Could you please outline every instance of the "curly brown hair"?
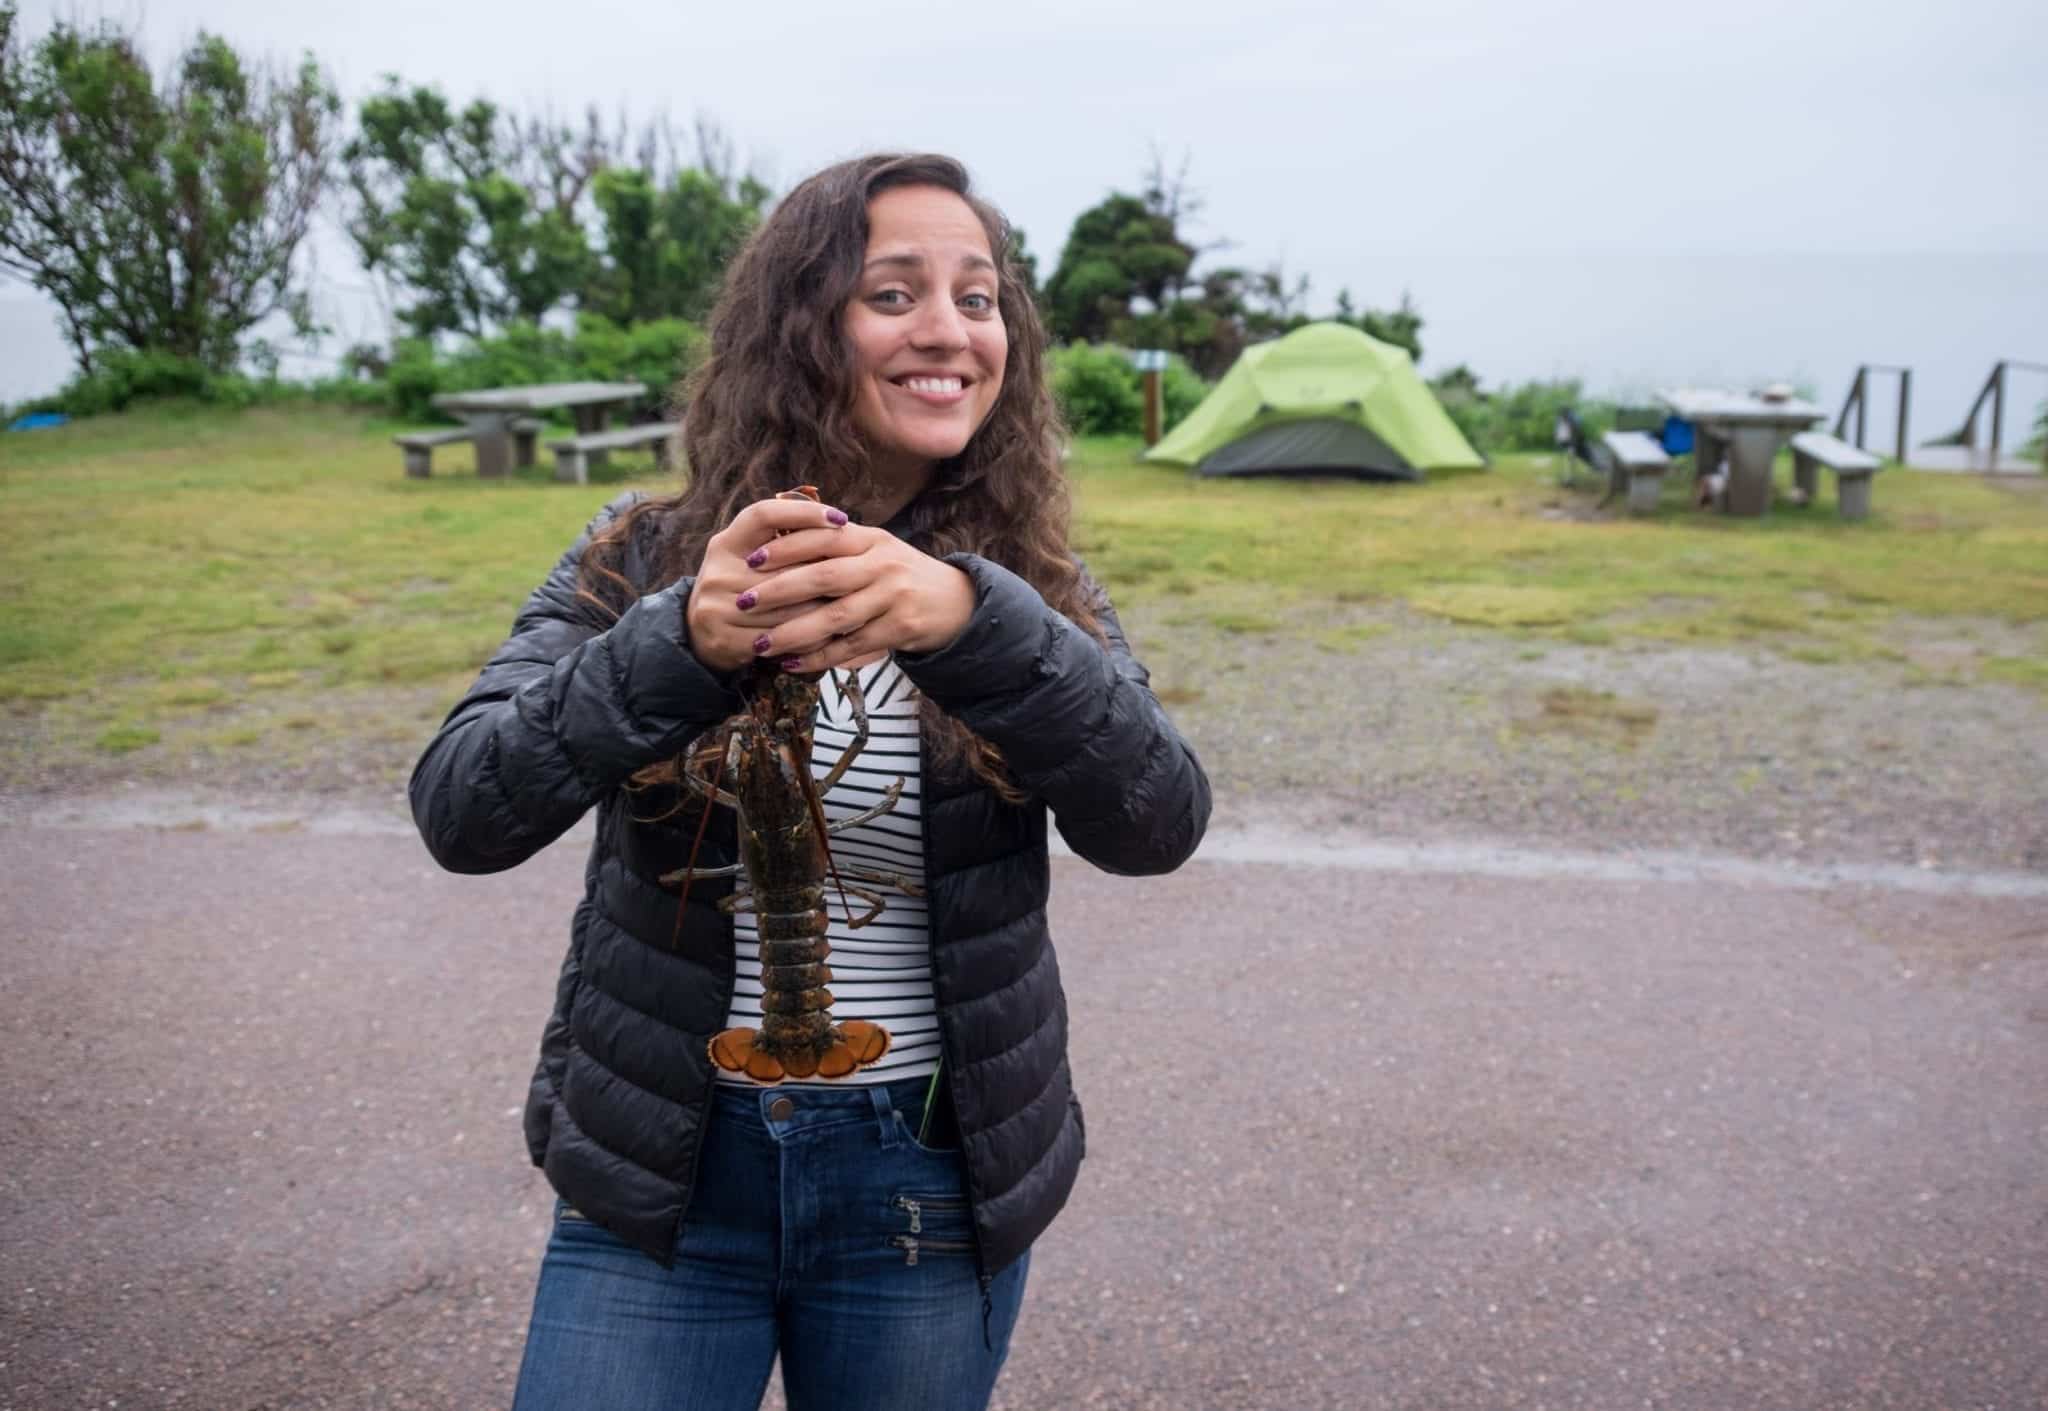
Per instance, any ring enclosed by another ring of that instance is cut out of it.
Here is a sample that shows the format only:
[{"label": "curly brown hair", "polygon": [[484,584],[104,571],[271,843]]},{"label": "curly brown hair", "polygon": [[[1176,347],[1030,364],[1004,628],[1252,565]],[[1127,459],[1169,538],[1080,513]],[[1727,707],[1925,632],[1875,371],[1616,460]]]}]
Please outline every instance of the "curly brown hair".
[{"label": "curly brown hair", "polygon": [[[930,185],[959,195],[977,216],[999,265],[997,300],[1009,346],[1003,383],[990,413],[959,455],[939,463],[929,484],[907,510],[907,539],[934,556],[966,550],[1000,564],[1030,582],[1052,608],[1098,636],[1094,592],[1068,550],[1070,499],[1059,456],[1065,435],[1044,373],[1046,331],[1011,254],[1010,227],[998,211],[973,193],[965,167],[944,155],[880,154],[842,162],[813,175],[788,193],[734,259],[710,321],[710,355],[679,391],[688,485],[676,495],[641,501],[595,536],[582,561],[581,594],[610,616],[636,598],[698,571],[708,540],[746,506],[803,482],[818,486],[825,501],[856,511],[875,498],[869,451],[855,427],[855,353],[844,331],[844,312],[857,291],[868,237],[868,203],[890,188]],[[938,759],[962,761],[1006,798],[1022,801],[994,748],[925,700],[920,711]],[[656,583],[629,583],[619,572],[624,547],[650,515],[657,521]]]}]

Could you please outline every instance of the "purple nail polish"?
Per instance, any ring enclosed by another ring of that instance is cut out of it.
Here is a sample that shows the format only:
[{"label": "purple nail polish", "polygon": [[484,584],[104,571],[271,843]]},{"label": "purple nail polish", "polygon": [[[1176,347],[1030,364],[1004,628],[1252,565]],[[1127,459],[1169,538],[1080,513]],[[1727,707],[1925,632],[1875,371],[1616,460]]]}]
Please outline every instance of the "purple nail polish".
[{"label": "purple nail polish", "polygon": [[758,569],[764,565],[768,556],[765,548],[759,548],[748,555],[746,561],[749,566]]},{"label": "purple nail polish", "polygon": [[785,657],[779,663],[782,670],[792,672],[799,670],[802,664],[801,658],[793,657]]},{"label": "purple nail polish", "polygon": [[748,590],[739,594],[735,600],[737,609],[744,610],[752,608],[758,599],[754,591]]},{"label": "purple nail polish", "polygon": [[771,638],[766,634],[762,634],[755,639],[753,646],[756,655],[764,655],[769,651],[772,644]]},{"label": "purple nail polish", "polygon": [[841,510],[829,507],[826,511],[826,520],[834,527],[844,526],[848,521],[847,515]]}]

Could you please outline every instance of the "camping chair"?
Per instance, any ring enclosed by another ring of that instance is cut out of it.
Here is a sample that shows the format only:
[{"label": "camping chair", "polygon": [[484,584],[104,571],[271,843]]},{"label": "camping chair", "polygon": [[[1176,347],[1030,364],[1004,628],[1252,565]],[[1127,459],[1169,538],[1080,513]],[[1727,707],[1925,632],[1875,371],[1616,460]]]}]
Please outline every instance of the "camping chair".
[{"label": "camping chair", "polygon": [[1553,429],[1553,442],[1565,458],[1558,483],[1568,489],[1576,486],[1577,465],[1583,463],[1599,484],[1608,480],[1609,471],[1598,449],[1589,442],[1578,416],[1572,408],[1566,407],[1559,411]]}]

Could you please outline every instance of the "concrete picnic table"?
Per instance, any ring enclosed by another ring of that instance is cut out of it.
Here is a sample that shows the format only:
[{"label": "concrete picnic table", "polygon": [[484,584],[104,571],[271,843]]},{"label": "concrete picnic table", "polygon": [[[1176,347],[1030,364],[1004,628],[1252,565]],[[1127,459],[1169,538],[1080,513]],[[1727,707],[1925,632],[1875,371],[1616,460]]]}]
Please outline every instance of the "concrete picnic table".
[{"label": "concrete picnic table", "polygon": [[1790,396],[1752,395],[1712,389],[1685,388],[1659,392],[1659,400],[1695,428],[1697,474],[1712,474],[1725,451],[1729,462],[1729,477],[1721,508],[1733,515],[1762,516],[1770,506],[1773,459],[1793,435],[1825,419],[1827,413],[1817,405]]},{"label": "concrete picnic table", "polygon": [[[509,470],[513,461],[512,422],[518,416],[571,407],[578,435],[605,430],[613,407],[630,403],[648,394],[648,385],[638,382],[588,382],[544,384],[439,394],[431,398],[435,408],[461,416],[473,435],[479,476],[502,476]],[[592,454],[593,463],[602,463],[602,452]]]}]

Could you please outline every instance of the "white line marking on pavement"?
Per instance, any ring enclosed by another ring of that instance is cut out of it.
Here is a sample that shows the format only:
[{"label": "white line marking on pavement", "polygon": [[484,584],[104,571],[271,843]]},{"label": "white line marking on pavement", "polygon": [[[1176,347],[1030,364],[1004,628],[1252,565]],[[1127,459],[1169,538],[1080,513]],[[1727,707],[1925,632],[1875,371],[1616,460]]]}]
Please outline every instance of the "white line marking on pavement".
[{"label": "white line marking on pavement", "polygon": [[[1378,840],[1338,841],[1318,835],[1222,829],[1209,832],[1193,861],[1230,865],[1280,865],[1393,873],[1469,875],[1522,879],[1700,883],[1807,890],[1860,886],[1935,895],[1966,895],[2000,898],[2048,898],[2048,876],[2019,872],[1949,871],[1893,864],[1776,862],[1667,850],[1635,850],[1611,853],[1551,851],[1488,843],[1408,843]],[[1053,838],[1055,856],[1074,856],[1061,840]]]},{"label": "white line marking on pavement", "polygon": [[[1212,828],[1193,860],[1222,865],[1276,865],[1396,873],[1594,881],[1698,883],[1803,890],[1867,887],[1923,894],[2033,899],[2048,898],[2048,875],[2038,873],[1943,869],[1879,863],[1778,862],[1674,850],[1556,851],[1485,842],[1421,843],[1304,833],[1266,827],[1254,828]],[[319,835],[413,836],[415,829],[402,803],[387,810],[301,799],[263,807],[192,799],[167,792],[57,801],[25,809],[17,799],[0,805],[0,824],[45,828],[116,829],[216,829],[231,832],[292,830]],[[592,825],[587,815],[560,841],[586,847]],[[1054,856],[1075,856],[1055,834],[1050,839]]]}]

